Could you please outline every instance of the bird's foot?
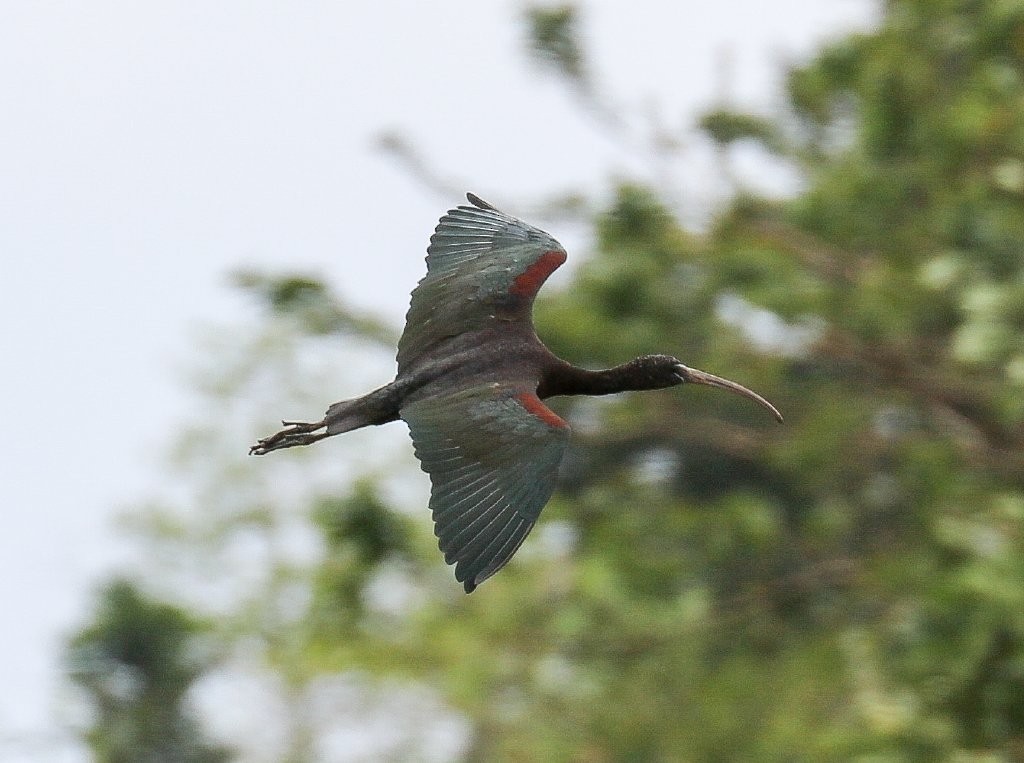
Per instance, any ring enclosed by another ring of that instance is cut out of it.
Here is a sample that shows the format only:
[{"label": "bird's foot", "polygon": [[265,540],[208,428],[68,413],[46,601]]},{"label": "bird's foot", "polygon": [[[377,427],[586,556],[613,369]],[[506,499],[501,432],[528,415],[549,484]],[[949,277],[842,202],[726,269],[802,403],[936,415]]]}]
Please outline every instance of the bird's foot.
[{"label": "bird's foot", "polygon": [[250,447],[249,455],[264,455],[272,451],[289,447],[309,445],[328,436],[327,431],[321,432],[316,431],[326,426],[324,420],[316,422],[281,421],[285,428],[270,436],[258,440],[256,444]]}]

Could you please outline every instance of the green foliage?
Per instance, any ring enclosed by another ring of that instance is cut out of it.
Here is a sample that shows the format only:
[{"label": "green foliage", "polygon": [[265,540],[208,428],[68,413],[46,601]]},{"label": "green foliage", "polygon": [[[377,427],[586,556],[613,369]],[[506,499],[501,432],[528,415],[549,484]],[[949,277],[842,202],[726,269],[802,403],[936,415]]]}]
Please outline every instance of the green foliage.
[{"label": "green foliage", "polygon": [[313,507],[310,517],[326,543],[325,555],[313,584],[314,598],[310,611],[322,620],[316,627],[322,628],[326,638],[336,638],[339,628],[356,624],[365,613],[363,593],[368,582],[382,565],[408,556],[413,534],[405,518],[398,515],[387,506],[368,483],[359,483],[349,496],[321,498]]},{"label": "green foliage", "polygon": [[582,47],[578,30],[579,22],[579,13],[574,5],[563,5],[555,7],[529,7],[526,11],[526,17],[530,50],[538,61],[551,66],[561,75],[578,84],[585,84],[588,78],[586,59]]},{"label": "green foliage", "polygon": [[777,150],[780,146],[778,132],[775,126],[768,120],[751,115],[726,109],[718,109],[706,113],[700,120],[699,125],[717,144],[725,146],[741,140],[752,140],[760,143],[770,150]]},{"label": "green foliage", "polygon": [[329,288],[323,281],[314,276],[303,274],[270,275],[254,271],[241,271],[233,275],[236,285],[258,297],[276,316],[288,315],[297,319],[305,332],[316,335],[345,334],[386,344],[396,341],[394,334],[381,320],[372,316],[360,314],[347,307]]},{"label": "green foliage", "polygon": [[197,647],[204,628],[193,616],[173,606],[149,599],[128,581],[118,580],[109,583],[101,593],[94,622],[71,639],[66,659],[70,678],[87,692],[97,715],[85,736],[97,760],[112,763],[144,761],[169,761],[213,763],[230,759],[228,750],[205,743],[195,719],[188,712],[185,694],[209,666]]}]

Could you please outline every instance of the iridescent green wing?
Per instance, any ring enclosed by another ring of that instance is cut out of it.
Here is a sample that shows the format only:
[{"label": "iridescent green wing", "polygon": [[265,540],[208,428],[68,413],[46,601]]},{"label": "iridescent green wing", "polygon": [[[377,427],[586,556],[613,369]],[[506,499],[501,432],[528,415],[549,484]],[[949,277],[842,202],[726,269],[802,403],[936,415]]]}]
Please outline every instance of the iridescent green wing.
[{"label": "iridescent green wing", "polygon": [[455,563],[455,578],[463,583],[467,593],[504,566],[522,544],[554,490],[559,467],[570,435],[569,426],[527,389],[496,383],[488,383],[413,402],[402,409],[401,417],[408,423],[416,454],[432,482],[430,506],[440,547],[448,564]]},{"label": "iridescent green wing", "polygon": [[426,261],[428,273],[413,291],[405,329],[398,346],[398,364],[400,372],[421,354],[449,338],[491,325],[496,317],[528,320],[533,298],[550,273],[564,262],[566,255],[560,244],[548,234],[499,211],[472,195],[467,196],[474,206],[459,206],[442,217],[431,238]]}]

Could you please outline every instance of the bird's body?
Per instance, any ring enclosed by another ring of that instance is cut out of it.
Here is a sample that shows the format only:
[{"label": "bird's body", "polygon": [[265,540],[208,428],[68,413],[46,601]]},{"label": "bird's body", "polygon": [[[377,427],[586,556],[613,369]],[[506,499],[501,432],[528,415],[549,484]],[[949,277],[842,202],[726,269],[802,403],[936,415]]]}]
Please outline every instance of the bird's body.
[{"label": "bird's body", "polygon": [[414,291],[397,355],[398,371],[394,381],[359,398],[334,403],[320,422],[285,422],[286,428],[251,447],[254,454],[310,443],[354,429],[404,419],[409,426],[416,454],[432,482],[430,505],[441,549],[468,593],[507,562],[522,543],[555,488],[557,472],[570,435],[569,425],[542,402],[556,395],[604,395],[629,390],[659,389],[689,382],[721,387],[750,397],[782,419],[769,402],[742,386],[685,366],[668,355],[648,355],[605,371],[582,370],[554,356],[535,335],[531,316],[534,297],[549,275],[567,259],[564,249],[551,236],[501,212],[469,193],[470,206],[461,206],[442,217],[428,246],[427,274]]}]

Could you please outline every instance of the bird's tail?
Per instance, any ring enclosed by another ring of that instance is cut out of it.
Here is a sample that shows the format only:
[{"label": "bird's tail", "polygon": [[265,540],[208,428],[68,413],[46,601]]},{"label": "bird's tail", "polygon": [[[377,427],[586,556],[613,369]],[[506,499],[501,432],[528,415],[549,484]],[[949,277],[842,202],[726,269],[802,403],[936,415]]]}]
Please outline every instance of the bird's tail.
[{"label": "bird's tail", "polygon": [[364,397],[340,401],[329,406],[322,423],[328,436],[340,434],[374,424],[372,409],[366,405],[366,396]]},{"label": "bird's tail", "polygon": [[402,397],[399,384],[393,382],[358,398],[340,401],[331,405],[328,409],[323,420],[328,435],[339,434],[367,426],[378,425],[395,421],[399,418],[399,409]]},{"label": "bird's tail", "polygon": [[394,385],[388,385],[361,397],[337,402],[331,405],[322,420],[314,422],[283,421],[284,429],[259,441],[249,449],[251,454],[262,455],[278,449],[311,444],[325,438],[367,426],[382,424],[398,419],[400,397]]}]

